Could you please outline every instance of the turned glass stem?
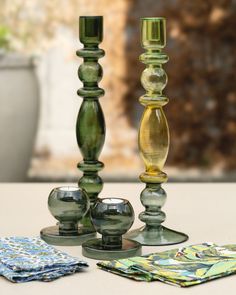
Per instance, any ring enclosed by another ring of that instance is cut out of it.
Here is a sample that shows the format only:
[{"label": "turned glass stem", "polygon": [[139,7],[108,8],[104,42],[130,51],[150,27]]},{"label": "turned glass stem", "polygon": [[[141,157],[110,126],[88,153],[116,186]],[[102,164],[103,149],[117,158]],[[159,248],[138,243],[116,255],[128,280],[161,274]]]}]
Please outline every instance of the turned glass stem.
[{"label": "turned glass stem", "polygon": [[140,126],[139,133],[139,149],[146,168],[146,171],[140,175],[140,180],[146,184],[146,188],[141,192],[141,201],[146,210],[139,215],[140,220],[146,223],[148,230],[159,226],[165,219],[165,213],[160,210],[164,204],[166,199],[166,193],[161,187],[161,183],[167,181],[167,175],[162,171],[168,154],[169,146],[169,130],[166,118],[162,108],[168,101],[168,98],[161,94],[167,83],[167,76],[161,65],[168,61],[168,57],[160,51],[166,45],[165,28],[165,19],[161,18],[145,18],[141,20],[141,27],[142,45],[147,51],[140,56],[140,60],[146,64],[146,68],[143,72],[141,78],[141,83],[147,93],[140,98],[140,103],[145,107]]},{"label": "turned glass stem", "polygon": [[118,249],[122,248],[122,236],[107,236],[103,235],[102,238],[102,245],[104,249]]},{"label": "turned glass stem", "polygon": [[78,233],[78,222],[59,222],[59,233],[63,235],[63,234],[67,234],[70,235]]},{"label": "turned glass stem", "polygon": [[[92,207],[103,187],[103,182],[98,173],[104,166],[98,159],[104,144],[105,136],[105,122],[102,109],[98,99],[104,95],[104,90],[97,85],[102,78],[103,73],[101,65],[98,63],[98,59],[104,56],[104,50],[100,49],[98,45],[102,42],[103,36],[103,16],[81,16],[79,22],[80,41],[84,46],[84,48],[77,51],[77,55],[85,60],[80,66],[78,72],[79,78],[83,83],[83,87],[78,90],[78,95],[82,97],[83,101],[80,108],[77,120],[76,131],[77,140],[83,159],[78,165],[78,168],[83,172],[83,176],[78,181],[79,187],[86,191],[90,200],[90,206]],[[82,221],[84,226],[92,231],[94,231],[90,218],[90,210]]]},{"label": "turned glass stem", "polygon": [[162,107],[168,103],[168,98],[162,93],[168,81],[166,73],[162,67],[168,60],[168,56],[162,51],[166,44],[166,22],[164,18],[141,18],[141,43],[145,51],[140,57],[140,61],[144,63],[146,67],[141,76],[141,83],[146,92],[139,100],[144,107],[144,109],[139,130],[138,143],[141,156],[145,165],[145,171],[140,176],[140,180],[147,185],[142,192],[140,198],[145,210],[139,214],[139,218],[146,226],[130,232],[125,236],[146,245],[162,245],[179,243],[184,241],[188,238],[186,235],[167,228],[161,225],[165,220],[166,216],[162,209],[166,199],[166,192],[160,185],[167,181],[167,175],[163,170],[169,150],[169,130],[167,121]]}]

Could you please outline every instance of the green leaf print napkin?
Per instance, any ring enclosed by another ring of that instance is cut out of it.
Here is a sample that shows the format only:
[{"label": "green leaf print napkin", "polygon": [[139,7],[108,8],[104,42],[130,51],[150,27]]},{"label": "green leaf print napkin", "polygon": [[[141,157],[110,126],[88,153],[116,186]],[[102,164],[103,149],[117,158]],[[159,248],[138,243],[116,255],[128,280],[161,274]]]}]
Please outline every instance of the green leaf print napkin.
[{"label": "green leaf print napkin", "polygon": [[193,245],[180,248],[152,254],[140,257],[133,257],[128,259],[124,259],[109,261],[102,261],[97,264],[101,269],[126,277],[139,281],[146,281],[148,282],[156,280],[183,287],[191,286],[236,273],[236,245],[227,245],[221,246],[211,243],[203,243],[201,244]]}]

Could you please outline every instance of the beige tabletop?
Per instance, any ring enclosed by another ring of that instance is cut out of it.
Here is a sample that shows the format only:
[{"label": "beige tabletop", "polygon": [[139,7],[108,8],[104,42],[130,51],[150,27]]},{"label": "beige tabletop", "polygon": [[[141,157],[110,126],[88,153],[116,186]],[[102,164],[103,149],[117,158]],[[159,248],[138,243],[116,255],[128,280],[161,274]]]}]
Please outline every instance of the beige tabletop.
[{"label": "beige tabletop", "polygon": [[[165,225],[188,234],[190,238],[184,245],[208,241],[220,244],[236,243],[236,184],[171,184],[163,185],[168,194],[167,201],[163,209],[167,214]],[[76,294],[101,295],[134,294],[138,295],[193,294],[203,295],[208,294],[236,294],[236,275],[231,276],[189,288],[181,288],[168,285],[158,281],[149,283],[133,281],[101,270],[96,267],[96,261],[84,258],[90,265],[89,269],[85,272],[61,278],[50,283],[40,282],[35,282],[16,284],[10,282],[0,276],[0,295],[40,295],[55,294],[59,295]],[[56,223],[47,208],[47,200],[48,194],[52,188],[61,184],[0,184],[0,236],[37,236],[42,228]],[[143,210],[142,206],[139,200],[139,195],[143,185],[139,184],[120,183],[112,184],[108,183],[104,187],[100,197],[122,197],[130,200],[136,212],[136,219],[134,228],[141,224],[137,217],[139,212]],[[76,246],[72,247],[57,247],[74,256],[81,257],[81,247]],[[166,249],[174,248],[177,246],[167,246],[165,247],[143,247],[143,254],[160,251]]]}]

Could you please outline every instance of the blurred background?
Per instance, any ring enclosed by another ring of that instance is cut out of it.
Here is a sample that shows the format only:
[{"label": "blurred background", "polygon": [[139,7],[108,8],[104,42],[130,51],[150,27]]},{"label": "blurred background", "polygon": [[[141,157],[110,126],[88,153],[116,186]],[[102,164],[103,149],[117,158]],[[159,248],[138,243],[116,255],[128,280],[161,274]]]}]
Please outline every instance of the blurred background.
[{"label": "blurred background", "polygon": [[140,76],[144,67],[137,58],[143,51],[140,45],[139,35],[140,31],[139,18],[145,16],[163,16],[167,18],[167,44],[165,51],[171,59],[165,66],[169,79],[165,92],[171,100],[164,109],[169,123],[171,135],[171,144],[165,170],[168,174],[171,181],[236,181],[236,175],[236,32],[236,0],[225,0],[113,0],[0,0],[0,181],[76,181],[81,174],[76,167],[81,158],[75,135],[75,124],[81,100],[75,93],[82,85],[77,76],[77,70],[82,60],[76,57],[75,51],[83,46],[78,41],[78,16],[83,15],[104,15],[104,40],[101,46],[106,52],[106,56],[99,60],[104,70],[104,76],[100,85],[107,92],[100,100],[106,120],[107,131],[105,144],[100,159],[106,165],[101,174],[106,181],[138,181],[138,176],[144,169],[137,147],[137,132],[143,108],[138,102],[138,98],[145,92],[140,83]]}]

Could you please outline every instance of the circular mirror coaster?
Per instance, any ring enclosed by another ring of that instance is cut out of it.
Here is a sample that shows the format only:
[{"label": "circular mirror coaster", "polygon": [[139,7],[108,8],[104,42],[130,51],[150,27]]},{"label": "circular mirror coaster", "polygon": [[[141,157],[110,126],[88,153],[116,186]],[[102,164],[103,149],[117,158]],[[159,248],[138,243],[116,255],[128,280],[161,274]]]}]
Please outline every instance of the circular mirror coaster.
[{"label": "circular mirror coaster", "polygon": [[75,246],[80,245],[84,242],[96,236],[96,233],[86,232],[85,227],[81,228],[78,226],[75,232],[68,235],[63,234],[61,233],[58,225],[54,226],[52,226],[42,229],[40,233],[41,238],[47,243],[49,244],[61,246]]},{"label": "circular mirror coaster", "polygon": [[105,249],[103,245],[102,239],[93,239],[85,242],[82,246],[82,254],[86,257],[94,259],[103,260],[109,260],[126,258],[130,257],[139,256],[141,255],[141,244],[135,241],[124,239],[122,239],[122,246],[118,249]]}]

